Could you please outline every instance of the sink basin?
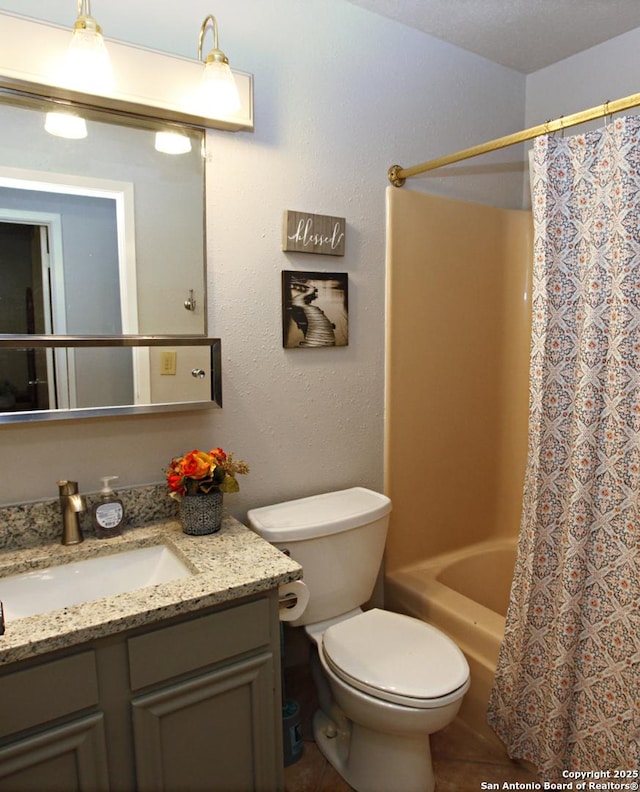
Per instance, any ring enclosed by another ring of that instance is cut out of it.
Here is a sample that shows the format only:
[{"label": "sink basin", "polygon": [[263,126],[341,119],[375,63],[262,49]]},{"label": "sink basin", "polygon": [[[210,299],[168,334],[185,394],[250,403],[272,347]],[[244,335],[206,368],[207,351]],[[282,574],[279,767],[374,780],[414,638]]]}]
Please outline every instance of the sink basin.
[{"label": "sink basin", "polygon": [[190,576],[194,573],[166,544],[115,553],[107,556],[87,559],[0,578],[0,599],[4,606],[5,620],[9,621],[107,597]]}]

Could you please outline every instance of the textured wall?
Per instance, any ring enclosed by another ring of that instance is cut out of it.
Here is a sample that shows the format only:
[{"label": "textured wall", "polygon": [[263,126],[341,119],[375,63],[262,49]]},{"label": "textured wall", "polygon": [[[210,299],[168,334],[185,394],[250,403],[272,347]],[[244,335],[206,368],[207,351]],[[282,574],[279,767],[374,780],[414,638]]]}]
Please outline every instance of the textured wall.
[{"label": "textured wall", "polygon": [[[548,119],[570,114],[633,94],[637,93],[640,79],[640,63],[637,56],[640,45],[640,27],[532,74],[527,77],[526,126],[542,123]],[[629,114],[637,114],[640,110],[630,110]]]},{"label": "textured wall", "polygon": [[[194,57],[200,23],[209,12],[215,12],[220,26],[220,45],[235,67],[255,75],[255,133],[210,133],[208,250],[209,332],[223,338],[223,411],[0,427],[0,441],[12,475],[0,478],[0,504],[54,496],[56,478],[78,478],[82,491],[96,490],[99,475],[118,474],[123,486],[160,481],[170,456],[194,447],[220,445],[234,450],[252,465],[252,473],[241,482],[242,492],[227,499],[229,508],[239,517],[252,506],[354,484],[383,488],[385,245],[386,168],[395,163],[409,165],[523,127],[524,76],[339,0],[269,0],[217,0],[214,8],[204,0],[159,5],[149,0],[95,0],[91,8],[107,36]],[[282,349],[280,275],[282,268],[349,272],[350,336],[349,347],[303,351]],[[514,152],[508,152],[497,169],[471,166],[414,180],[412,188],[515,207],[522,201],[522,168]],[[346,256],[342,258],[281,252],[282,215],[286,208],[347,218]],[[0,0],[0,9],[72,25],[75,4],[45,0]]]}]

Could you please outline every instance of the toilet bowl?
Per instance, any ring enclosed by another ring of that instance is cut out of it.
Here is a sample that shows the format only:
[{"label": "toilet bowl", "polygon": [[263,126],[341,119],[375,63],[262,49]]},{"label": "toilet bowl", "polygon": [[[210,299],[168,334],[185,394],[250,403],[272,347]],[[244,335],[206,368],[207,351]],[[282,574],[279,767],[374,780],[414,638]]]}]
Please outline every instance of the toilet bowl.
[{"label": "toilet bowl", "polygon": [[[346,781],[359,792],[388,792],[395,789],[405,792],[430,792],[435,789],[428,736],[449,724],[458,712],[469,683],[469,669],[463,654],[454,643],[434,627],[413,618],[378,609],[358,612],[323,629],[314,624],[305,628],[318,649],[311,660],[321,705],[313,720],[314,738],[322,753]],[[323,685],[328,685],[331,694],[322,691]]]},{"label": "toilet bowl", "polygon": [[303,565],[303,579],[310,593],[307,608],[291,625],[303,626],[313,642],[312,669],[321,708],[314,715],[314,738],[325,757],[356,792],[433,792],[434,782],[428,736],[451,722],[457,713],[469,684],[469,670],[465,657],[455,643],[437,629],[420,620],[378,608],[361,610],[372,595],[383,554],[392,502],[385,496],[362,487],[356,487],[250,510],[247,518],[252,529]]}]

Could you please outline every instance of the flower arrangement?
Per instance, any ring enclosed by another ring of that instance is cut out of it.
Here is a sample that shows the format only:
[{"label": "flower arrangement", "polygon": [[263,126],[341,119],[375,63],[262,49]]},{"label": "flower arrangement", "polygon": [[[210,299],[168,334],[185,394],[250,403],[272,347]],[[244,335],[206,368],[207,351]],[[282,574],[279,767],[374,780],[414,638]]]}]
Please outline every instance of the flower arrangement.
[{"label": "flower arrangement", "polygon": [[177,457],[172,460],[166,475],[170,496],[178,500],[192,494],[207,494],[214,491],[230,493],[239,491],[239,486],[236,475],[249,473],[249,466],[241,460],[234,460],[232,453],[227,454],[220,448],[215,448],[208,452],[193,450],[181,457]]}]

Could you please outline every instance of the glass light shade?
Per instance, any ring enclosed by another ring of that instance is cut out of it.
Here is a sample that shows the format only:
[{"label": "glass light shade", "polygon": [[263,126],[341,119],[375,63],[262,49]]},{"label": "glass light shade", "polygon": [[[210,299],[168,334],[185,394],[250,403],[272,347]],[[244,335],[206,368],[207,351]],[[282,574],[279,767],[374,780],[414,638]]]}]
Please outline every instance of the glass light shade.
[{"label": "glass light shade", "polygon": [[192,147],[190,139],[185,135],[177,132],[167,131],[156,132],[155,139],[155,148],[158,152],[174,155],[178,155],[190,152]]},{"label": "glass light shade", "polygon": [[202,112],[207,115],[222,116],[228,115],[238,112],[241,107],[239,94],[232,71],[227,63],[216,61],[209,61],[205,65],[200,84],[200,97]]},{"label": "glass light shade", "polygon": [[87,127],[85,119],[72,113],[66,112],[47,112],[45,119],[45,130],[49,133],[55,136],[70,139],[81,139],[87,137]]},{"label": "glass light shade", "polygon": [[71,41],[68,48],[64,69],[64,80],[69,87],[89,93],[112,93],[115,83],[111,61],[102,35],[99,30],[76,27],[73,32]]}]

